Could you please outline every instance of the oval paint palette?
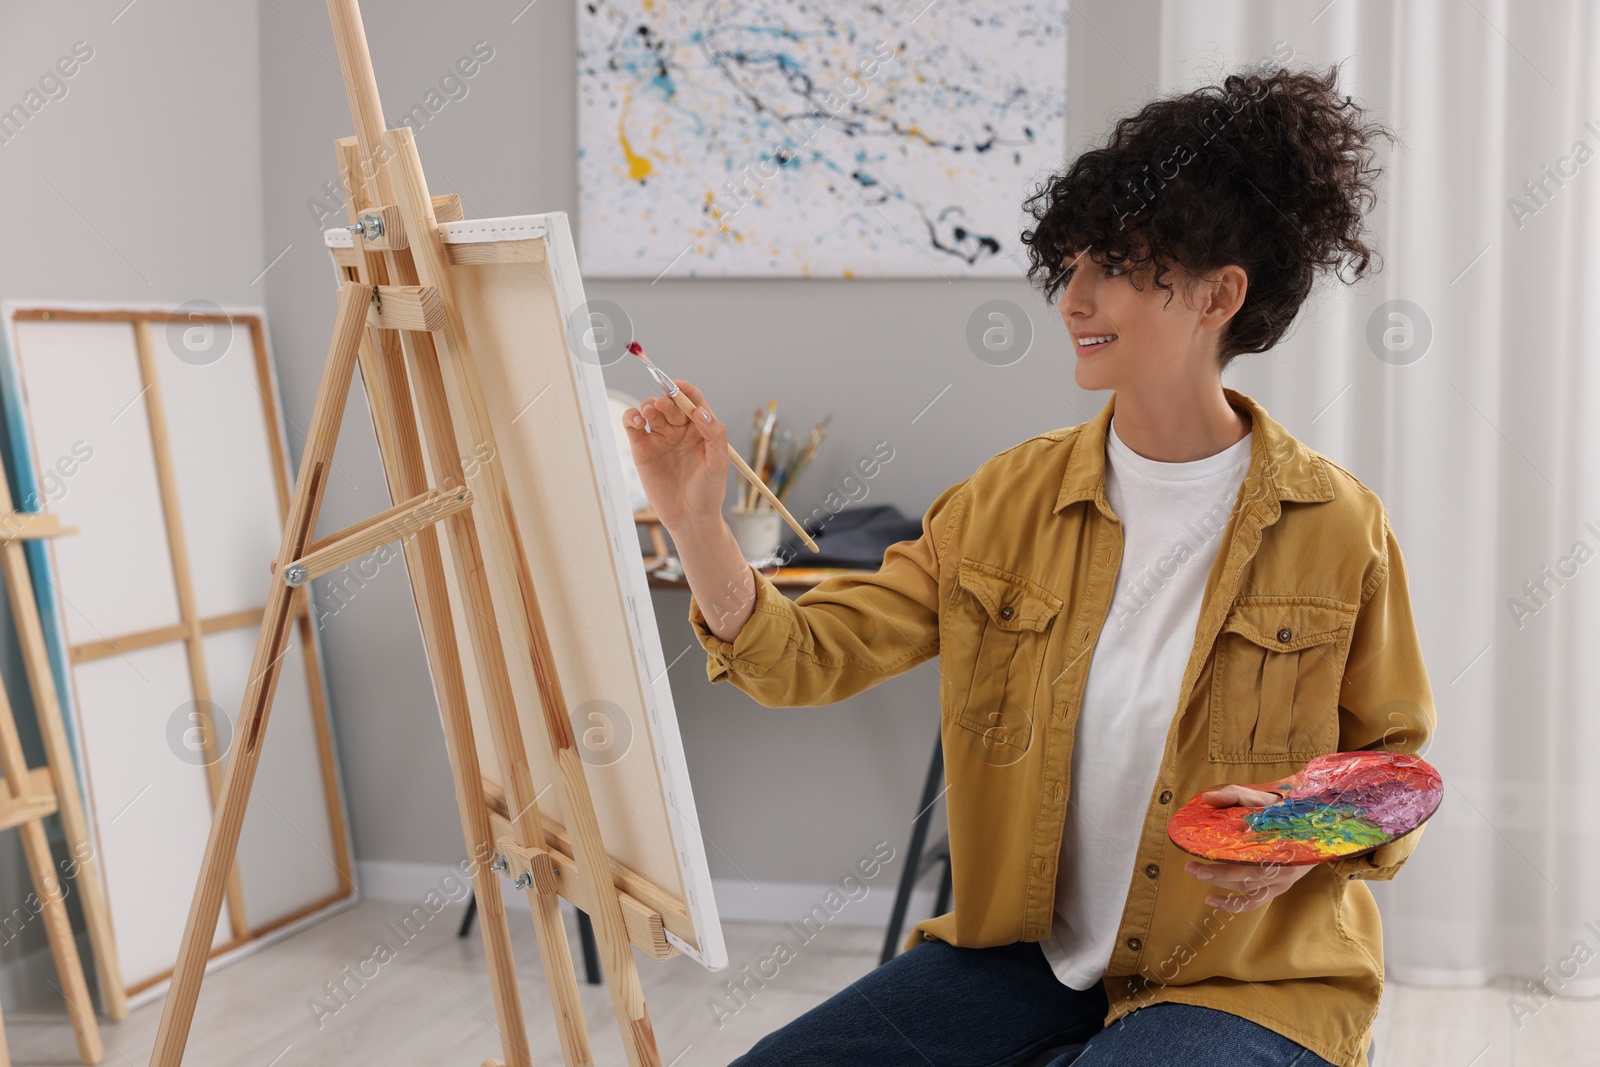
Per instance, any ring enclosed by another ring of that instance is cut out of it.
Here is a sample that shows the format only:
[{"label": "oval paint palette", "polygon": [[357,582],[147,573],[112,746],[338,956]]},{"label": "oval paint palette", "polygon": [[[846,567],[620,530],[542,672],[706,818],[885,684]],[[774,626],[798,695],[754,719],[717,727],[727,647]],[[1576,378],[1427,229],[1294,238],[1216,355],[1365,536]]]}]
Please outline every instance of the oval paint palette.
[{"label": "oval paint palette", "polygon": [[1294,776],[1250,788],[1279,793],[1283,799],[1267,807],[1213,807],[1196,795],[1174,814],[1168,825],[1169,838],[1183,851],[1207,860],[1258,864],[1305,865],[1362,855],[1411,832],[1432,816],[1442,798],[1442,781],[1437,771],[1420,757],[1398,753],[1358,751],[1317,756]]}]

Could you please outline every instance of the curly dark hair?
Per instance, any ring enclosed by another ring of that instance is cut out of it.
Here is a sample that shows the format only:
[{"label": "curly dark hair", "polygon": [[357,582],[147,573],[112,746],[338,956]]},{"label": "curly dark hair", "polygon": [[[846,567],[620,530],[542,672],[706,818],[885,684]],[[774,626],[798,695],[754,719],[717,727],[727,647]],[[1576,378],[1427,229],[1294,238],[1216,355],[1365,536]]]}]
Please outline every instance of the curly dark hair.
[{"label": "curly dark hair", "polygon": [[1090,149],[1035,190],[1024,206],[1038,225],[1021,233],[1031,261],[1028,275],[1052,304],[1067,283],[1074,257],[1089,249],[1094,260],[1119,266],[1136,275],[1154,265],[1153,282],[1171,295],[1174,288],[1161,280],[1174,264],[1199,277],[1230,263],[1244,268],[1248,278],[1246,298],[1222,334],[1218,356],[1224,366],[1236,355],[1265,351],[1280,341],[1310,291],[1319,268],[1349,284],[1359,279],[1379,253],[1366,243],[1362,219],[1377,199],[1376,139],[1400,140],[1389,128],[1368,120],[1364,108],[1336,90],[1339,66],[1309,73],[1265,64],[1227,76],[1221,84],[1150,102],[1117,122],[1104,147]]}]

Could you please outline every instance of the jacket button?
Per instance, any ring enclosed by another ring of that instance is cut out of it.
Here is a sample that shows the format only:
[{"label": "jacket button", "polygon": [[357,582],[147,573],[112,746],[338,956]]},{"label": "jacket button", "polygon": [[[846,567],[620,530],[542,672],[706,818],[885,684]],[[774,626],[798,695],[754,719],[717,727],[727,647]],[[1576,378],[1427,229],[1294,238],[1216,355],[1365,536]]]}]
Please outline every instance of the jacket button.
[{"label": "jacket button", "polygon": [[1159,866],[1153,863],[1147,865],[1144,872],[1149,878],[1154,879],[1158,877],[1159,871]]},{"label": "jacket button", "polygon": [[1014,616],[1014,611],[1013,607],[1009,605],[1005,605],[999,609],[999,617],[1003,620],[1009,621]]},{"label": "jacket button", "polygon": [[1276,636],[1280,643],[1289,643],[1292,638],[1292,631],[1287,627],[1283,627],[1278,630]]},{"label": "jacket button", "polygon": [[1136,937],[1131,937],[1127,939],[1126,944],[1130,950],[1137,951],[1142,947],[1142,940]]},{"label": "jacket button", "polygon": [[1160,795],[1159,802],[1164,805],[1171,802],[1173,795],[1170,790],[1164,790]]}]

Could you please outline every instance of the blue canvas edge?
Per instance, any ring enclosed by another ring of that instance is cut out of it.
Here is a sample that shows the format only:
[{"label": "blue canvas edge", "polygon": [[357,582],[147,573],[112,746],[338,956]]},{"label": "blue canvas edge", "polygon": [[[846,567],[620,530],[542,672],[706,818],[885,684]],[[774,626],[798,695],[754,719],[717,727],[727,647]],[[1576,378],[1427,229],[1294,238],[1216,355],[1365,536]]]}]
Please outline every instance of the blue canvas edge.
[{"label": "blue canvas edge", "polygon": [[[10,314],[5,315],[6,329],[0,332],[0,426],[3,430],[0,452],[15,500],[8,502],[15,511],[42,511],[34,457],[28,433],[19,370],[10,341],[13,324]],[[85,786],[87,779],[68,674],[68,659],[47,546],[42,540],[30,540],[23,543],[64,728],[75,765],[76,778],[86,811],[91,802]],[[31,499],[33,507],[23,505]],[[37,717],[30,704],[29,713]]]}]

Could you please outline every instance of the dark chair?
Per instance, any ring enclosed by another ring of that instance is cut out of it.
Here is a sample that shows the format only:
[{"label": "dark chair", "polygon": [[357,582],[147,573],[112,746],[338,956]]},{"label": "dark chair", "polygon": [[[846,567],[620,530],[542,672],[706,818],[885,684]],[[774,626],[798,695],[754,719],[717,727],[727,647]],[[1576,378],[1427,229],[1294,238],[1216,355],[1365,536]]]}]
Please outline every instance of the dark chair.
[{"label": "dark chair", "polygon": [[[602,980],[599,964],[597,943],[590,918],[583,910],[577,908],[577,919],[587,984],[600,984]],[[470,934],[476,915],[477,907],[475,894],[469,900],[469,906],[458,929],[458,938],[465,938]]]},{"label": "dark chair", "polygon": [[934,867],[943,867],[934,915],[944,914],[950,907],[952,888],[949,842],[947,834],[930,848],[924,848],[943,779],[942,739],[936,736],[934,749],[897,890],[895,901],[879,963],[888,963],[896,955],[912,892],[918,882]]}]

